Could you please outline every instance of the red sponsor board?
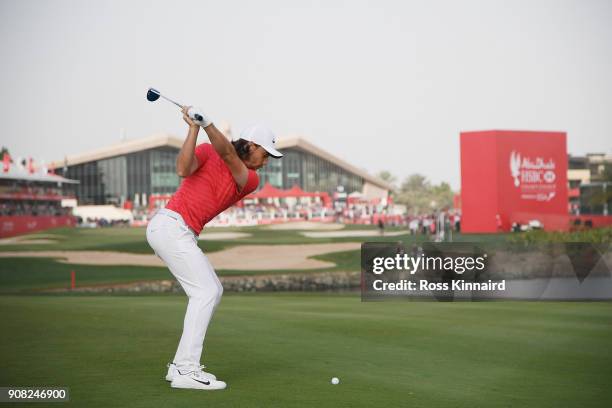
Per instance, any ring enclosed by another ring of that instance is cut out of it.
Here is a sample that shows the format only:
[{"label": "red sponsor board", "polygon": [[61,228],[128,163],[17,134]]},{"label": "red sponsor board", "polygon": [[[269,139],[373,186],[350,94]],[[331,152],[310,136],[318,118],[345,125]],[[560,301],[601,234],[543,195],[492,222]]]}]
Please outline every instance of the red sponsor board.
[{"label": "red sponsor board", "polygon": [[582,227],[591,227],[595,228],[606,227],[612,227],[612,216],[608,215],[580,215],[576,216],[570,216],[570,223],[574,228],[578,229]]},{"label": "red sponsor board", "polygon": [[567,159],[566,134],[561,132],[507,131],[480,131],[478,132],[462,132],[460,136],[461,152],[461,179],[462,231],[470,233],[486,233],[510,230],[513,223],[526,224],[534,220],[540,221],[546,230],[567,230],[569,226],[567,187]]},{"label": "red sponsor board", "polygon": [[76,225],[76,218],[72,216],[0,216],[0,238],[4,238],[53,228]]}]

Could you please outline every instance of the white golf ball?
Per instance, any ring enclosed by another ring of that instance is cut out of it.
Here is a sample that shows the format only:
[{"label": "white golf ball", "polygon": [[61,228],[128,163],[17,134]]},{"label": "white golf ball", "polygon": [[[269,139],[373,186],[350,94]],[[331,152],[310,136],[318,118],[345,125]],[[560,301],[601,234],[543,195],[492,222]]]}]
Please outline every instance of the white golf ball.
[{"label": "white golf ball", "polygon": [[331,383],[334,385],[335,385],[339,384],[340,380],[336,377],[334,377],[331,379]]}]

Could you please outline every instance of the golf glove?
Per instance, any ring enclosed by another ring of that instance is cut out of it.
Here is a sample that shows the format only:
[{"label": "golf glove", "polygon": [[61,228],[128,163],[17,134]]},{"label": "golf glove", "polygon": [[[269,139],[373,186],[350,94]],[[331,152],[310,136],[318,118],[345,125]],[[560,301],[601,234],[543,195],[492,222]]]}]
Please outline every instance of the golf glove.
[{"label": "golf glove", "polygon": [[188,111],[187,110],[188,115],[194,122],[195,123],[203,128],[209,126],[212,122],[203,112],[200,108],[194,107],[190,107]]}]

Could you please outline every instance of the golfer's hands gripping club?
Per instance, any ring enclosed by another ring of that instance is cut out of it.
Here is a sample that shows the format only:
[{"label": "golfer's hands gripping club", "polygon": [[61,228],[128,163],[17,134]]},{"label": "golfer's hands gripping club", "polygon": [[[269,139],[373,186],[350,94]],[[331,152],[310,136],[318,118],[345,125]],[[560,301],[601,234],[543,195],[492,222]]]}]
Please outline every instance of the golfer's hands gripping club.
[{"label": "golfer's hands gripping club", "polygon": [[182,110],[183,114],[183,118],[190,127],[195,126],[200,126],[204,128],[210,125],[212,122],[202,111],[201,109],[194,107],[188,106],[184,106]]}]

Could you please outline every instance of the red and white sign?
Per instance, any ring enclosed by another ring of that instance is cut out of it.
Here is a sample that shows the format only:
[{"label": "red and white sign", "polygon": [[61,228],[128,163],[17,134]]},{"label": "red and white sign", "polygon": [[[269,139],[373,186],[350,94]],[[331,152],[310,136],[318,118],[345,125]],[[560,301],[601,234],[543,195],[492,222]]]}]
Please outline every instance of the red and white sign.
[{"label": "red and white sign", "polygon": [[462,231],[467,232],[486,232],[509,231],[513,223],[526,224],[533,220],[539,220],[547,230],[568,230],[569,224],[567,205],[567,161],[566,134],[561,132],[503,131],[461,132],[462,222]]},{"label": "red and white sign", "polygon": [[70,226],[76,226],[76,217],[65,215],[67,216],[0,216],[0,238],[4,238],[48,229],[57,227]]}]

